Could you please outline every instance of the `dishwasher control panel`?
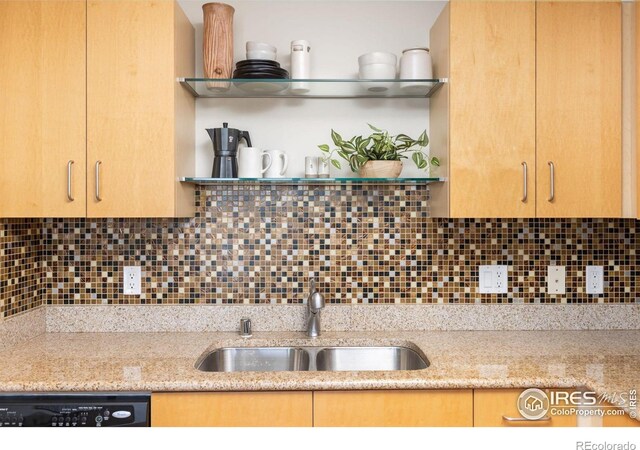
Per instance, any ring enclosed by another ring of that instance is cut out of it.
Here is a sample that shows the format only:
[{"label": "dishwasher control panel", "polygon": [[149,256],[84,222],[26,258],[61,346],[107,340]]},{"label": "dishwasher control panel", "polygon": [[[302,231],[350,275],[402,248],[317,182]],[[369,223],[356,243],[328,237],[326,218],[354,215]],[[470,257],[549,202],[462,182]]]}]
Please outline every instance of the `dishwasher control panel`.
[{"label": "dishwasher control panel", "polygon": [[103,394],[32,394],[6,395],[2,394],[0,398],[0,427],[62,427],[66,428],[81,427],[96,427],[149,426],[149,395]]}]

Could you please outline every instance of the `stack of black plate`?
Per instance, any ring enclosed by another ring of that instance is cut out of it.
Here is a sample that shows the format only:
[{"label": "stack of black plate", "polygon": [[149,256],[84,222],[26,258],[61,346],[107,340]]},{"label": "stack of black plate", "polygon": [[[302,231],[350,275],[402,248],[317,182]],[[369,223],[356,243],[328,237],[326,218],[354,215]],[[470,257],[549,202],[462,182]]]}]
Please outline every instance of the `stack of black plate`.
[{"label": "stack of black plate", "polygon": [[287,70],[282,69],[277,61],[269,60],[261,60],[256,59],[252,60],[244,60],[236,63],[236,69],[233,74],[233,78],[240,79],[289,79],[289,74]]},{"label": "stack of black plate", "polygon": [[289,85],[289,81],[272,81],[275,80],[289,80],[289,72],[281,68],[279,62],[271,60],[254,59],[240,61],[236,63],[236,69],[233,74],[233,78],[244,80],[234,82],[235,86],[242,90],[253,94],[264,95],[273,94],[287,89]]}]

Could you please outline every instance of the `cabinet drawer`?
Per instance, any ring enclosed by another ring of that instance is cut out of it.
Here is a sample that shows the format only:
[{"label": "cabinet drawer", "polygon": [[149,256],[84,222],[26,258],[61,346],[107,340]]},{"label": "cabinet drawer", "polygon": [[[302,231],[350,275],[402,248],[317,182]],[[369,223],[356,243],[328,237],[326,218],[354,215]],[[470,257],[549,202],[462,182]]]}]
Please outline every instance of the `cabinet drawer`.
[{"label": "cabinet drawer", "polygon": [[424,427],[431,426],[472,426],[472,390],[387,390],[383,391],[328,391],[314,392],[314,426],[335,427],[376,427],[391,426],[395,427],[418,426]]},{"label": "cabinet drawer", "polygon": [[474,390],[474,426],[479,427],[521,426],[528,427],[536,426],[549,427],[570,427],[578,425],[576,416],[551,416],[550,420],[546,421],[522,421],[510,422],[502,418],[504,417],[522,418],[517,407],[517,400],[523,389],[488,389],[484,390]]},{"label": "cabinet drawer", "polygon": [[193,392],[191,393],[153,393],[151,400],[151,425],[157,427],[278,427],[294,426],[299,427],[312,426],[312,392]]}]

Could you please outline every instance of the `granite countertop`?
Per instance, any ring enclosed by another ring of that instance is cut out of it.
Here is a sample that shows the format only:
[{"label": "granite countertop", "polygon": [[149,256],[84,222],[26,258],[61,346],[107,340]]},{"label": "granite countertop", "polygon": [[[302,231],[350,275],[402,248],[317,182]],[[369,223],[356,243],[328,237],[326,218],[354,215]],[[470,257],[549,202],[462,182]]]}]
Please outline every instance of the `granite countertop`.
[{"label": "granite countertop", "polygon": [[[328,332],[316,339],[310,339],[300,332],[282,332],[256,333],[251,339],[242,339],[235,333],[47,333],[0,354],[0,391],[201,391],[385,389],[504,388],[544,387],[584,387],[602,394],[618,393],[640,388],[640,331],[477,331],[415,332]],[[416,346],[428,357],[431,366],[423,370],[387,372],[336,372],[204,373],[195,369],[194,364],[204,351],[224,346],[395,345]]]}]

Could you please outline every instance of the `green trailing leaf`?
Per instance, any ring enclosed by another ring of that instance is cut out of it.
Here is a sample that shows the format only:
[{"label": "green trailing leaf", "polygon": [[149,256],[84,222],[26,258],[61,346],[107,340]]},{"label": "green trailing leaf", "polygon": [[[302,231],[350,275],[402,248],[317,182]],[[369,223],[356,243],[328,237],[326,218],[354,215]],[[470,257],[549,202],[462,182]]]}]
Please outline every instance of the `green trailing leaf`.
[{"label": "green trailing leaf", "polygon": [[331,137],[335,145],[339,147],[342,145],[343,141],[341,135],[336,132],[332,129],[331,132]]},{"label": "green trailing leaf", "polygon": [[381,133],[384,131],[370,124],[368,124],[369,128],[370,128],[374,131],[380,133]]},{"label": "green trailing leaf", "polygon": [[334,159],[332,159],[331,162],[332,165],[338,169],[341,169],[341,165],[339,161]]},{"label": "green trailing leaf", "polygon": [[320,145],[318,145],[318,148],[322,151],[326,153],[329,153],[330,151],[330,147],[328,145],[324,144]]},{"label": "green trailing leaf", "polygon": [[432,157],[430,163],[432,165],[436,167],[439,167],[440,165],[440,160],[436,157]]}]

